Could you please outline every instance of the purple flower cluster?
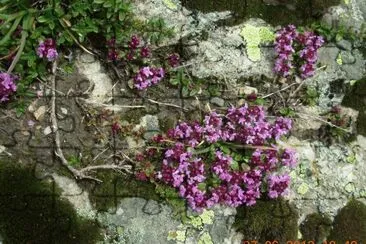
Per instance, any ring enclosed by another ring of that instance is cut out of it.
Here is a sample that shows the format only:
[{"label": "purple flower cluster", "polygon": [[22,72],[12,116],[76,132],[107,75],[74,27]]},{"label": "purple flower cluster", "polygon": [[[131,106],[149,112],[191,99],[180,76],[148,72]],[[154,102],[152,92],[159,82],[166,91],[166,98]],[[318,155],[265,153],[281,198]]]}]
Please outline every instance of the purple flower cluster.
[{"label": "purple flower cluster", "polygon": [[284,77],[286,77],[294,73],[294,72],[298,72],[303,79],[313,76],[315,71],[315,66],[317,59],[317,51],[324,43],[324,39],[320,36],[318,36],[312,32],[307,31],[303,33],[299,33],[294,25],[289,25],[281,29],[277,34],[275,44],[275,50],[277,53],[277,58],[275,62],[275,66],[274,71]]},{"label": "purple flower cluster", "polygon": [[[174,142],[163,152],[163,163],[160,170],[155,173],[155,180],[160,181],[177,189],[181,197],[185,198],[193,210],[200,211],[204,208],[209,208],[216,204],[223,204],[234,207],[244,204],[252,206],[261,195],[261,189],[263,182],[268,181],[268,190],[270,198],[284,195],[289,184],[286,176],[280,177],[274,176],[274,172],[285,166],[291,168],[295,166],[297,160],[295,152],[291,149],[280,149],[272,145],[282,136],[288,133],[291,128],[291,120],[284,118],[278,118],[272,123],[266,121],[263,107],[245,105],[239,108],[230,107],[225,115],[220,115],[214,112],[206,116],[202,124],[197,122],[189,123],[183,122],[167,132],[166,138],[160,136],[154,139],[160,143],[165,141]],[[246,145],[248,149],[253,151],[248,163],[249,169],[245,170],[234,166],[235,162],[230,155],[226,155],[216,147],[213,157],[205,154],[195,154],[192,150],[200,151],[201,145],[208,147],[212,144],[216,145],[220,143],[232,143]]]},{"label": "purple flower cluster", "polygon": [[58,54],[56,48],[56,44],[54,40],[49,38],[44,41],[41,41],[37,49],[37,55],[41,58],[47,58],[49,62],[50,61],[54,61],[58,56]]},{"label": "purple flower cluster", "polygon": [[173,68],[178,66],[180,61],[179,55],[177,54],[170,54],[167,59],[168,59],[168,62],[171,67],[173,67]]},{"label": "purple flower cluster", "polygon": [[134,78],[134,84],[137,89],[142,90],[143,90],[151,86],[156,84],[161,81],[164,77],[165,76],[165,72],[163,68],[144,67],[139,70],[139,71]]},{"label": "purple flower cluster", "polygon": [[9,96],[16,91],[16,87],[17,88],[14,81],[16,80],[16,77],[10,74],[6,73],[0,73],[0,101],[1,103],[5,102],[9,100]]},{"label": "purple flower cluster", "polygon": [[[135,35],[133,35],[128,43],[128,49],[126,55],[126,59],[129,61],[134,60],[136,57],[137,49],[139,48],[140,44],[140,39]],[[112,61],[115,61],[119,58],[119,54],[116,45],[116,38],[112,38],[108,40],[107,41],[108,55],[108,59]],[[139,54],[141,58],[146,58],[150,56],[150,49],[146,46],[141,46],[140,49]]]}]

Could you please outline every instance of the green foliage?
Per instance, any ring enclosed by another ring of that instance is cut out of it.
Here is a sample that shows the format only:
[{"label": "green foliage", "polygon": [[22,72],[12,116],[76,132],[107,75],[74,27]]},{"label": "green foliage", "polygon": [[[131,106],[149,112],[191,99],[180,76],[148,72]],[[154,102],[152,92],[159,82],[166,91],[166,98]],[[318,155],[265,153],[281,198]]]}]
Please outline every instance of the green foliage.
[{"label": "green foliage", "polygon": [[302,235],[302,239],[305,240],[313,240],[317,243],[322,242],[328,235],[330,231],[332,222],[329,217],[322,215],[318,213],[312,213],[314,214],[307,215],[305,220],[304,220],[300,226],[300,230]]},{"label": "green foliage", "polygon": [[353,240],[359,243],[366,243],[366,205],[361,202],[357,200],[351,200],[348,204],[339,211],[334,220],[333,224],[333,228],[327,240],[333,240],[337,243],[344,243],[348,240]]},{"label": "green foliage", "polygon": [[[49,38],[56,39],[58,52],[62,52],[66,48],[78,46],[94,44],[97,46],[109,39],[115,38],[118,45],[125,44],[132,34],[140,34],[145,40],[155,44],[159,43],[165,37],[174,35],[172,29],[167,28],[163,20],[158,18],[142,22],[133,16],[131,1],[121,0],[72,0],[68,1],[56,0],[33,1],[23,0],[5,0],[0,11],[0,19],[3,23],[0,26],[0,71],[9,71],[9,66],[14,62],[15,69],[10,71],[21,77],[17,84],[17,94],[14,100],[20,101],[27,96],[27,90],[30,84],[37,78],[45,80],[47,75],[47,68],[48,62],[37,57],[36,50],[40,41]],[[70,67],[64,64],[67,61],[61,59],[60,65],[66,67],[67,71],[71,71]],[[15,56],[20,56],[18,60],[12,58]],[[103,41],[94,41],[99,39]],[[97,39],[95,35],[99,36]]]},{"label": "green foliage", "polygon": [[185,70],[184,68],[178,68],[176,71],[174,70],[171,71],[169,82],[172,85],[181,87],[182,96],[185,97],[191,97],[199,95],[212,96],[220,96],[221,93],[218,84],[209,84],[206,80],[193,77],[189,76],[189,75]]},{"label": "green foliage", "polygon": [[172,187],[164,185],[156,185],[155,192],[163,199],[172,207],[173,211],[173,216],[180,220],[184,222],[189,221],[186,210],[186,201],[181,198],[176,190]]},{"label": "green foliage", "polygon": [[94,243],[101,238],[99,228],[95,223],[79,218],[70,203],[64,200],[59,200],[60,191],[56,188],[54,184],[48,183],[44,180],[40,181],[33,174],[31,170],[14,164],[14,162],[0,162],[0,233],[4,240],[4,243]]},{"label": "green foliage", "polygon": [[305,104],[306,104],[310,106],[315,106],[317,103],[319,98],[319,94],[315,87],[309,86],[307,87],[306,88],[306,92],[305,90],[304,99],[303,97]]},{"label": "green foliage", "polygon": [[238,231],[242,232],[246,240],[256,240],[260,243],[264,243],[268,240],[276,240],[280,243],[285,243],[289,240],[296,240],[298,232],[297,222],[298,218],[298,214],[294,207],[281,198],[276,200],[265,200],[259,201],[253,206],[248,207],[244,206],[237,208],[237,214],[235,219],[234,226]]},{"label": "green foliage", "polygon": [[366,40],[366,24],[362,24],[361,31],[357,32],[352,28],[348,27],[344,25],[340,25],[335,28],[333,28],[330,26],[324,23],[318,22],[314,22],[311,26],[310,28],[313,29],[316,33],[325,37],[328,42],[336,42],[341,40],[344,39],[352,41],[359,40]]}]

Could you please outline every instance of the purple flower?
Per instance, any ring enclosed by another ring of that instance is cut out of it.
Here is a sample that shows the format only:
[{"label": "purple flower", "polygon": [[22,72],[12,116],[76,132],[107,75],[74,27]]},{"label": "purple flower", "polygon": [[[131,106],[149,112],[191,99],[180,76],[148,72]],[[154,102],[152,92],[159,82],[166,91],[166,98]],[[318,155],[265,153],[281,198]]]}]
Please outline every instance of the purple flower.
[{"label": "purple flower", "polygon": [[135,35],[134,34],[131,38],[130,43],[129,41],[129,46],[131,49],[135,49],[139,46],[140,42],[139,38]]},{"label": "purple flower", "polygon": [[180,59],[178,54],[170,54],[168,57],[168,62],[171,67],[177,67],[179,65]]},{"label": "purple flower", "polygon": [[163,68],[156,68],[148,67],[149,66],[141,68],[134,78],[135,87],[140,90],[146,89],[146,88],[156,84],[161,81],[164,77],[165,73]]},{"label": "purple flower", "polygon": [[148,47],[145,46],[141,48],[140,53],[141,57],[145,58],[149,56],[150,55],[150,51]]},{"label": "purple flower", "polygon": [[50,61],[54,61],[58,56],[58,53],[56,49],[56,44],[54,40],[49,38],[44,41],[41,41],[37,49],[37,55],[41,58],[47,58],[49,62]]},{"label": "purple flower", "polygon": [[269,192],[268,195],[271,198],[276,198],[280,196],[285,196],[288,192],[288,187],[290,183],[290,179],[289,175],[282,175],[276,176],[277,175],[272,175],[268,177]]},{"label": "purple flower", "polygon": [[13,75],[6,73],[0,73],[0,102],[5,102],[9,100],[9,96],[10,96],[15,92],[17,88],[15,82],[16,79],[17,81],[17,77]]}]

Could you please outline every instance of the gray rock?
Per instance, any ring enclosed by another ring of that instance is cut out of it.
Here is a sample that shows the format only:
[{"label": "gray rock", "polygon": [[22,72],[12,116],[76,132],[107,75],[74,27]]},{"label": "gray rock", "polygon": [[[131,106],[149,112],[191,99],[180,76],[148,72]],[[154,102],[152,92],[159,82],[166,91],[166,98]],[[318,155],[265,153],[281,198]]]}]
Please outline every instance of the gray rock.
[{"label": "gray rock", "polygon": [[[166,205],[161,205],[159,211],[156,211],[159,204],[151,202],[147,203],[145,199],[139,198],[123,198],[119,204],[115,213],[102,212],[98,213],[98,220],[103,226],[109,230],[119,229],[121,231],[114,232],[114,238],[118,239],[118,243],[130,243],[141,244],[145,243],[154,244],[162,244],[169,243],[167,239],[169,231],[175,230],[181,222],[171,217],[172,210]],[[144,209],[148,209],[151,213],[147,213]]]},{"label": "gray rock", "polygon": [[157,116],[151,115],[145,115],[144,117],[140,118],[140,124],[148,131],[158,131],[160,130],[159,125],[159,121]]},{"label": "gray rock", "polygon": [[352,49],[352,43],[346,40],[343,39],[341,40],[336,43],[337,47],[343,50],[351,51]]},{"label": "gray rock", "polygon": [[211,103],[220,107],[223,107],[225,103],[225,100],[221,98],[217,97],[214,97],[210,99],[210,101]]},{"label": "gray rock", "polygon": [[350,51],[341,51],[340,54],[342,60],[342,64],[354,64],[356,62],[356,58],[354,57]]}]

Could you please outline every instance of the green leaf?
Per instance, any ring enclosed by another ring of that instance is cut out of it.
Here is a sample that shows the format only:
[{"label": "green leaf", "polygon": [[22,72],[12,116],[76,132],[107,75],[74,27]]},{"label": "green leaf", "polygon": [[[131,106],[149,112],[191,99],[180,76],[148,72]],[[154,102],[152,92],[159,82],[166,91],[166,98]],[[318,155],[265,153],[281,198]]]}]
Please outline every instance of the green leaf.
[{"label": "green leaf", "polygon": [[107,0],[94,0],[94,3],[97,4],[101,4],[105,2]]},{"label": "green leaf", "polygon": [[45,16],[40,16],[37,18],[37,22],[42,23],[44,23],[48,21],[49,19]]},{"label": "green leaf", "polygon": [[189,91],[188,87],[184,86],[182,88],[182,96],[184,97],[188,97],[189,93]]},{"label": "green leaf", "polygon": [[239,170],[239,163],[236,161],[234,159],[230,165],[231,169],[234,170]]},{"label": "green leaf", "polygon": [[179,83],[179,79],[175,78],[171,79],[170,78],[169,83],[173,85],[178,85]]},{"label": "green leaf", "polygon": [[198,189],[202,191],[205,191],[206,189],[206,185],[207,187],[206,183],[202,183],[204,182],[198,184]]}]

